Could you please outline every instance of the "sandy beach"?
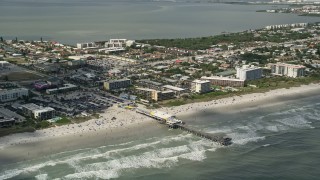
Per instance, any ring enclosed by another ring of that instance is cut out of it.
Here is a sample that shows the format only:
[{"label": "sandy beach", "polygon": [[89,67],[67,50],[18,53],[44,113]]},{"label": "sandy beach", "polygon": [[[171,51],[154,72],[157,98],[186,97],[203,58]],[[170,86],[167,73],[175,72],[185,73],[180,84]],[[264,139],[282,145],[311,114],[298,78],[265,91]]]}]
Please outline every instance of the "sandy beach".
[{"label": "sandy beach", "polygon": [[269,106],[274,104],[285,103],[298,97],[308,97],[314,95],[320,95],[320,84],[312,84],[308,85],[303,85],[299,87],[293,87],[289,89],[278,89],[263,93],[257,93],[247,94],[239,96],[235,96],[216,100],[206,102],[202,102],[190,104],[187,104],[175,107],[165,108],[160,109],[178,117],[181,116],[185,116],[189,114],[199,113],[204,112],[211,110],[220,111],[225,113],[238,111],[237,112],[243,111],[251,107],[258,107]]},{"label": "sandy beach", "polygon": [[[102,142],[111,142],[116,139],[119,140],[129,138],[134,134],[137,136],[143,136],[149,132],[155,130],[161,126],[152,119],[130,110],[122,109],[117,107],[113,107],[106,110],[102,113],[100,118],[91,120],[78,124],[72,124],[54,127],[42,130],[38,130],[33,133],[26,133],[16,134],[0,138],[0,162],[12,162],[35,158],[39,155],[44,155],[79,148],[85,148],[89,146],[93,147]],[[289,89],[278,89],[263,93],[259,93],[249,94],[205,102],[184,105],[176,107],[162,108],[160,110],[165,111],[178,117],[183,116],[185,117],[189,114],[201,113],[212,110],[219,111],[224,113],[245,111],[247,109],[271,105],[275,103],[286,103],[297,98],[309,97],[315,95],[319,95],[320,84],[311,84],[298,87],[293,87]]]}]

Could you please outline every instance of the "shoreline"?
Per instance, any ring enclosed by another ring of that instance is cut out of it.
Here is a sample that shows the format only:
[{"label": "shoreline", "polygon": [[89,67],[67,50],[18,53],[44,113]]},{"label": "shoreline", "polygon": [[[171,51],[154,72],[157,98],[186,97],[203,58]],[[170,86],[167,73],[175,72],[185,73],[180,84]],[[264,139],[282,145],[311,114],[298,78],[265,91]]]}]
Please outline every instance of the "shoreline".
[{"label": "shoreline", "polygon": [[218,99],[210,101],[203,102],[199,102],[172,107],[164,107],[159,109],[168,113],[177,116],[185,116],[208,111],[212,110],[221,112],[226,113],[230,113],[239,111],[239,108],[241,112],[246,108],[251,107],[255,107],[259,106],[259,107],[271,105],[275,103],[286,103],[287,101],[294,100],[292,98],[297,96],[308,97],[312,96],[316,94],[320,95],[320,91],[319,94],[316,90],[320,90],[320,83],[306,85],[302,85],[298,87],[292,87],[288,89],[284,88],[272,90],[262,93],[253,93],[241,95],[237,95],[225,98]]},{"label": "shoreline", "polygon": [[[116,142],[124,142],[137,137],[146,136],[152,132],[159,130],[164,126],[157,123],[153,119],[130,110],[122,109],[117,107],[113,107],[108,109],[102,114],[100,119],[94,119],[78,124],[72,124],[55,127],[37,131],[32,133],[20,133],[7,136],[0,138],[0,160],[3,165],[33,159],[41,156],[83,148],[94,147]],[[218,112],[222,114],[235,113],[239,113],[250,110],[288,102],[303,98],[311,97],[316,95],[320,95],[320,84],[310,84],[297,87],[292,87],[289,89],[279,89],[273,90],[263,93],[256,93],[241,95],[205,102],[201,102],[189,104],[168,108],[160,108],[159,110],[167,112],[178,117],[182,117],[183,121],[193,123],[185,117],[193,117],[194,115],[208,112]],[[112,120],[114,116],[116,119]],[[100,125],[97,124],[99,121]]]},{"label": "shoreline", "polygon": [[154,126],[156,129],[156,121],[146,116],[142,115],[130,110],[122,109],[117,107],[113,107],[106,110],[104,113],[100,114],[101,118],[89,120],[78,124],[70,124],[48,128],[29,133],[21,133],[8,135],[0,138],[0,162],[8,162],[10,163],[35,158],[39,155],[43,155],[61,152],[61,151],[70,150],[77,148],[93,147],[99,144],[106,143],[115,139],[120,141],[134,134],[151,130]]}]

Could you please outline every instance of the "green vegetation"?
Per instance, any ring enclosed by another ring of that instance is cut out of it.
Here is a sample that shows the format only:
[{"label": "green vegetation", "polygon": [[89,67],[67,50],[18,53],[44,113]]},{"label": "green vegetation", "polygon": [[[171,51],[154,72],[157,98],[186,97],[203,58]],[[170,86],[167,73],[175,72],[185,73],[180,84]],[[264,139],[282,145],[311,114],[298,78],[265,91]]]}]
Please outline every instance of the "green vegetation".
[{"label": "green vegetation", "polygon": [[185,72],[179,68],[172,68],[168,70],[167,69],[166,73],[175,74],[185,74]]},{"label": "green vegetation", "polygon": [[45,120],[42,121],[37,123],[35,126],[36,129],[43,129],[47,128],[51,126],[51,123]]},{"label": "green vegetation", "polygon": [[298,16],[309,16],[316,17],[320,17],[320,14],[301,14]]},{"label": "green vegetation", "polygon": [[211,92],[203,94],[194,94],[189,98],[183,98],[175,100],[163,101],[161,104],[164,106],[178,106],[186,104],[198,102],[209,101],[216,99],[224,98],[225,97],[229,97],[231,94],[228,92],[216,91],[212,91],[214,92]]},{"label": "green vegetation", "polygon": [[230,34],[226,34],[214,36],[204,37],[195,38],[175,39],[164,39],[144,40],[140,40],[137,42],[143,43],[147,43],[153,45],[158,45],[168,47],[174,47],[188,49],[193,50],[206,49],[210,48],[210,46],[220,43],[232,43],[245,42],[249,42],[254,41],[254,37],[252,33],[232,33]]},{"label": "green vegetation", "polygon": [[67,124],[71,123],[71,120],[66,117],[62,117],[60,120],[56,121],[56,124],[61,125]]},{"label": "green vegetation", "polygon": [[[158,39],[140,40],[136,42],[143,43],[147,43],[151,45],[158,45],[168,47],[174,47],[193,50],[200,50],[207,49],[214,45],[222,43],[225,44],[232,44],[230,43],[237,44],[246,42],[263,41],[275,42],[280,43],[289,40],[305,39],[309,37],[312,37],[310,33],[293,32],[288,29],[285,33],[274,33],[270,34],[270,32],[261,33],[261,36],[254,36],[254,33],[250,32],[232,33],[206,37],[191,38],[167,39]],[[222,46],[223,50],[227,46]]]},{"label": "green vegetation", "polygon": [[244,53],[246,54],[242,54],[241,53],[240,58],[247,61],[248,62],[259,62],[259,64],[266,64],[268,61],[267,60],[272,57],[267,55],[262,55],[251,53]]},{"label": "green vegetation", "polygon": [[233,91],[235,92],[229,91],[230,92],[217,91],[204,94],[196,94],[192,95],[189,99],[182,98],[175,100],[163,101],[160,105],[167,106],[179,106],[185,104],[199,102],[210,101],[227,97],[237,96],[252,93],[260,93],[269,91],[274,89],[295,87],[306,84],[315,83],[319,83],[320,81],[320,72],[312,74],[308,77],[297,78],[281,77],[265,78],[257,80],[249,81],[248,84],[257,86],[255,87],[257,88],[251,87],[245,87],[240,89],[240,91]]},{"label": "green vegetation", "polygon": [[7,128],[1,128],[0,133],[0,137],[6,136],[11,134],[20,133],[29,132],[33,132],[36,130],[32,127],[27,127],[13,126],[15,127]]},{"label": "green vegetation", "polygon": [[4,75],[0,76],[1,81],[2,80],[5,80],[6,78],[11,81],[16,81],[31,80],[35,80],[44,78],[40,76],[39,75],[27,72],[14,72],[10,73],[6,74],[8,75]]},{"label": "green vegetation", "polygon": [[25,58],[24,57],[20,58],[22,57],[15,57],[13,58],[6,58],[5,60],[13,64],[19,64],[26,63],[27,62]]}]

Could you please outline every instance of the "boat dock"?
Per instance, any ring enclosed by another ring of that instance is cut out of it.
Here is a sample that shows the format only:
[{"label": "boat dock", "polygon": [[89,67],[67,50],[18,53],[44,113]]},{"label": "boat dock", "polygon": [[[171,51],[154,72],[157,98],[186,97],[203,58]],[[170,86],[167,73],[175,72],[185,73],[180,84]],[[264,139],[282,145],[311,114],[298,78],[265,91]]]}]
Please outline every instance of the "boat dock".
[{"label": "boat dock", "polygon": [[202,138],[205,138],[218,143],[224,146],[227,146],[232,144],[231,140],[233,140],[231,138],[223,136],[224,135],[215,135],[207,133],[202,132],[191,128],[192,127],[188,127],[185,123],[180,120],[179,121],[176,117],[169,114],[165,112],[157,111],[148,111],[140,109],[136,109],[136,112],[153,118],[154,119],[156,119],[159,123],[164,124],[166,124],[169,128],[176,129],[180,129],[184,131],[186,131]]}]

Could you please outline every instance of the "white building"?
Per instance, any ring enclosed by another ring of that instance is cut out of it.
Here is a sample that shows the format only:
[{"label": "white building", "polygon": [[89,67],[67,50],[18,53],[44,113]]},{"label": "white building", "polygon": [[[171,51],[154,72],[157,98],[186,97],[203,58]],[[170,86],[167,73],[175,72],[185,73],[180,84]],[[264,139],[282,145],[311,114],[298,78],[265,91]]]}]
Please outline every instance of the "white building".
[{"label": "white building", "polygon": [[113,48],[126,47],[126,45],[127,39],[110,39],[109,42],[106,42],[105,45],[106,48]]},{"label": "white building", "polygon": [[233,78],[225,77],[214,76],[208,77],[203,76],[202,78],[201,76],[201,80],[206,80],[211,81],[209,82],[213,85],[220,86],[224,86],[239,87],[243,87],[244,85],[244,80],[237,79]]},{"label": "white building", "polygon": [[191,91],[194,92],[199,93],[203,93],[210,92],[211,90],[211,86],[210,81],[206,80],[194,80],[191,84]]},{"label": "white building", "polygon": [[29,93],[28,89],[24,88],[16,88],[14,89],[0,89],[0,102],[5,102],[17,100],[18,98],[22,98],[24,96],[28,96],[29,94]]},{"label": "white building", "polygon": [[55,109],[54,109],[50,107],[42,107],[32,103],[28,104],[26,104],[21,106],[24,113],[26,115],[35,119],[42,120],[46,120],[51,119],[55,117]]},{"label": "white building", "polygon": [[90,42],[86,43],[77,43],[76,45],[78,49],[85,49],[96,48],[96,44],[93,42]]},{"label": "white building", "polygon": [[[10,63],[6,61],[0,61],[0,67],[6,67],[6,66],[10,66]],[[1,55],[0,55],[1,56]],[[1,57],[0,57],[1,58]]]},{"label": "white building", "polygon": [[306,67],[301,65],[297,65],[282,63],[277,63],[275,64],[269,64],[269,65],[271,69],[271,73],[275,75],[285,76],[292,77],[298,77],[305,76],[305,69]]},{"label": "white building", "polygon": [[251,80],[260,79],[262,76],[262,69],[259,67],[252,66],[246,65],[245,65],[241,68],[237,68],[237,72],[236,77],[240,79],[241,80]]}]

